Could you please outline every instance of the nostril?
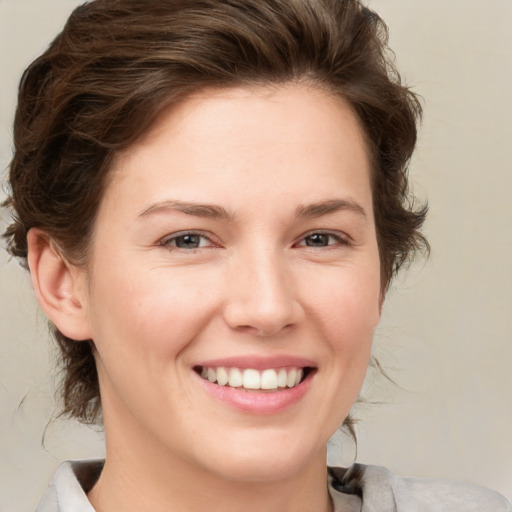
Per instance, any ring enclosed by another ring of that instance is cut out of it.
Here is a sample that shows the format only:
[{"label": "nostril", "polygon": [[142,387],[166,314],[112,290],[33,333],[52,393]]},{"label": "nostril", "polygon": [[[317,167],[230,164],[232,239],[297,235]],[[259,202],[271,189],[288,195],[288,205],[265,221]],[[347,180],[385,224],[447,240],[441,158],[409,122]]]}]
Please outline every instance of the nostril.
[{"label": "nostril", "polygon": [[289,323],[283,326],[280,324],[265,324],[262,322],[255,321],[253,325],[243,325],[231,327],[236,331],[241,333],[250,334],[262,338],[270,337],[280,333],[284,331],[288,331],[293,327],[293,323]]}]

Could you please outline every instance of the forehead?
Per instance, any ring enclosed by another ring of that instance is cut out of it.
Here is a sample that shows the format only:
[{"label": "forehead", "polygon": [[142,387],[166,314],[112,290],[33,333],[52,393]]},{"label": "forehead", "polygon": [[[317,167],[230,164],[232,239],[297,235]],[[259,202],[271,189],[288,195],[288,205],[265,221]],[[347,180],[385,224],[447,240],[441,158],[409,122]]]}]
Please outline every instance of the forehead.
[{"label": "forehead", "polygon": [[116,156],[113,164],[111,185],[129,182],[140,197],[152,183],[166,193],[166,187],[178,192],[181,186],[194,186],[193,197],[185,198],[194,200],[214,187],[226,189],[258,185],[254,192],[261,192],[267,184],[268,191],[283,190],[291,191],[295,187],[315,183],[320,195],[326,193],[333,184],[345,179],[353,186],[354,178],[363,189],[369,185],[369,161],[367,147],[359,121],[347,102],[321,89],[297,84],[288,84],[277,86],[203,90],[163,110],[151,129],[136,143]]}]

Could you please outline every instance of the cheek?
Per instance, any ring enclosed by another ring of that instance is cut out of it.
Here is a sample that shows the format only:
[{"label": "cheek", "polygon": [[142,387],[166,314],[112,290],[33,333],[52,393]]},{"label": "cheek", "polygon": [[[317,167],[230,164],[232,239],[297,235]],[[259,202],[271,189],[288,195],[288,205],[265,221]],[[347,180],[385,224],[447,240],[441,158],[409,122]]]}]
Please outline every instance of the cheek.
[{"label": "cheek", "polygon": [[372,346],[374,331],[380,318],[380,285],[378,272],[354,271],[339,272],[338,278],[325,282],[325,286],[328,292],[319,294],[313,304],[314,310],[313,314],[318,319],[317,324],[322,330],[321,334],[327,345],[331,358],[329,364],[329,370],[336,382],[332,383],[333,389],[340,389],[340,384],[349,395],[357,396],[366,372]]},{"label": "cheek", "polygon": [[[349,339],[355,344],[360,339],[372,334],[380,318],[380,288],[379,273],[375,271],[373,266],[368,269],[364,268],[360,269],[343,268],[336,272],[325,275],[323,281],[317,280],[315,288],[309,287],[310,301],[313,314],[321,319],[321,323],[329,332],[328,339],[346,339],[350,346]],[[343,344],[338,348],[343,349]]]},{"label": "cheek", "polygon": [[[149,360],[154,359],[154,364],[163,363],[163,356],[177,355],[207,322],[214,307],[211,292],[209,295],[202,276],[184,272],[172,272],[168,269],[156,270],[149,272],[133,272],[134,265],[129,280],[120,265],[115,269],[106,267],[104,272],[98,269],[95,282],[92,287],[90,302],[93,308],[90,315],[94,340],[100,355],[113,351],[119,352],[121,346],[125,349],[114,357]],[[100,275],[109,275],[109,280],[100,280]]]},{"label": "cheek", "polygon": [[[204,280],[195,280],[184,272],[172,274],[168,268],[160,271],[132,273],[128,280],[120,265],[116,268],[95,273],[96,280],[91,290],[91,303],[95,309],[91,312],[93,338],[97,353],[97,363],[105,414],[122,416],[127,410],[137,417],[153,417],[156,410],[161,410],[162,403],[169,404],[167,413],[171,418],[175,413],[170,396],[184,403],[190,403],[186,396],[187,387],[183,385],[187,378],[184,361],[186,350],[207,325],[215,309],[211,297],[203,286]],[[102,280],[101,275],[110,275],[110,280]],[[162,411],[159,415],[164,422]]]}]

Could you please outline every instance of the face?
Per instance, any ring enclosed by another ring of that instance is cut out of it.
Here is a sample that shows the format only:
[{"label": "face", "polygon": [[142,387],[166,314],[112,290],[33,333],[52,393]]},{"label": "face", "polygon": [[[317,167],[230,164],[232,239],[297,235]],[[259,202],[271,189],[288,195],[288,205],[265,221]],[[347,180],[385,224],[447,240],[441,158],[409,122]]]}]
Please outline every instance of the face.
[{"label": "face", "polygon": [[360,390],[369,358],[373,333],[379,318],[380,294],[379,258],[373,217],[369,162],[360,126],[347,104],[319,90],[291,85],[261,89],[234,89],[200,93],[163,113],[157,124],[144,139],[116,158],[109,187],[99,209],[91,250],[86,305],[90,332],[96,347],[108,451],[128,447],[134,452],[190,465],[226,479],[261,480],[291,475],[299,468],[325,461],[325,443],[346,417]]}]

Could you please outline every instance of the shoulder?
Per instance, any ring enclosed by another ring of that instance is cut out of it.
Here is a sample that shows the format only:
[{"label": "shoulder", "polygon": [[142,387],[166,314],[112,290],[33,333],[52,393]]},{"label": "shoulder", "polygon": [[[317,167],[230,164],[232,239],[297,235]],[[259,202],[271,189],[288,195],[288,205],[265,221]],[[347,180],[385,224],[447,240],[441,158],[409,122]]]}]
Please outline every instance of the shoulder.
[{"label": "shoulder", "polygon": [[501,495],[491,490],[468,483],[441,479],[409,478],[402,477],[393,473],[387,469],[379,466],[368,466],[356,464],[348,482],[344,475],[344,470],[332,469],[330,474],[340,481],[346,480],[338,489],[342,492],[349,492],[361,495],[363,505],[362,512],[384,511],[388,512],[512,512],[512,508],[509,502]]},{"label": "shoulder", "polygon": [[103,466],[103,460],[92,460],[90,461],[68,461],[61,464],[57,470],[52,481],[37,508],[35,512],[62,512],[66,511],[81,512],[95,512],[87,498],[86,492],[90,489],[99,475]]}]

